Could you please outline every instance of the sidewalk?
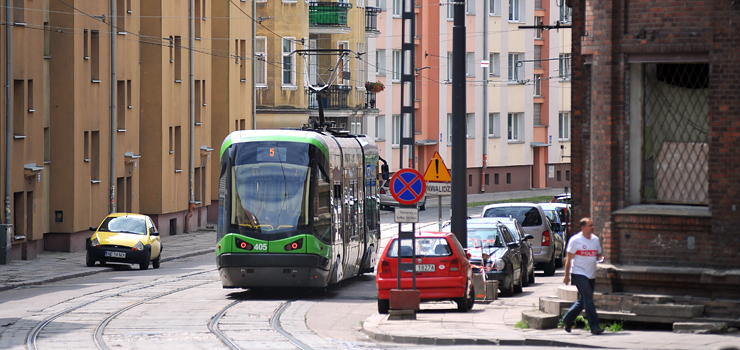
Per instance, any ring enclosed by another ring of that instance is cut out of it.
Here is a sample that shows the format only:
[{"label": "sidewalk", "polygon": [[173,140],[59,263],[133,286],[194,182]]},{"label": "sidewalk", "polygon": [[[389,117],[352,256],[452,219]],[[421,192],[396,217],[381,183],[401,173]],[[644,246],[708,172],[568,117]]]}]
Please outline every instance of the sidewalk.
[{"label": "sidewalk", "polygon": [[614,333],[606,332],[596,337],[587,331],[575,329],[570,334],[559,328],[547,330],[519,329],[514,326],[521,320],[521,312],[532,309],[534,305],[538,305],[539,297],[552,294],[547,292],[548,288],[541,288],[542,292],[536,291],[522,297],[500,298],[487,305],[476,302],[474,309],[466,313],[457,312],[453,303],[421,303],[422,310],[417,313],[417,320],[388,320],[388,315],[375,314],[367,318],[362,325],[363,332],[376,341],[410,344],[429,345],[492,345],[602,348],[613,349],[705,349],[740,350],[740,335],[736,333],[727,335],[705,334],[678,334],[667,331],[642,331],[624,330]]},{"label": "sidewalk", "polygon": [[[482,203],[505,200],[520,199],[544,196],[552,196],[564,193],[564,188],[537,188],[528,190],[503,192],[497,192],[473,194],[469,194],[467,197],[467,203]],[[429,208],[439,208],[439,203],[438,196],[427,196],[427,202],[426,206]],[[451,199],[451,196],[442,196],[442,208],[449,208]]]}]

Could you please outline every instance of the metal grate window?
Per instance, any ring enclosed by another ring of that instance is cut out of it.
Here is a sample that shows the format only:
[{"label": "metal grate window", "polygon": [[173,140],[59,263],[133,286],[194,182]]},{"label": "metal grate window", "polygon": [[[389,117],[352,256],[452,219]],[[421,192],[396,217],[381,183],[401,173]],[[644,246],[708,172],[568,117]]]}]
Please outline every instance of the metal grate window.
[{"label": "metal grate window", "polygon": [[708,205],[708,145],[709,123],[708,90],[709,64],[698,64],[654,63],[644,65],[644,97],[643,152],[642,197],[645,202]]}]

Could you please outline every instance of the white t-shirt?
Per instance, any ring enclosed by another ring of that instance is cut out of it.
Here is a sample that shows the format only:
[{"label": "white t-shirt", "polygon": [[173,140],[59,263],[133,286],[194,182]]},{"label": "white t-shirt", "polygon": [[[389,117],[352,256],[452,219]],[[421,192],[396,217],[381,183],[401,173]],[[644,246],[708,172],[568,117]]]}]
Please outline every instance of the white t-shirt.
[{"label": "white t-shirt", "polygon": [[598,236],[592,234],[590,239],[585,238],[581,231],[579,233],[571,237],[567,247],[567,252],[575,255],[571,262],[571,273],[585,276],[590,279],[594,279],[596,272],[596,265],[598,257],[602,252]]}]

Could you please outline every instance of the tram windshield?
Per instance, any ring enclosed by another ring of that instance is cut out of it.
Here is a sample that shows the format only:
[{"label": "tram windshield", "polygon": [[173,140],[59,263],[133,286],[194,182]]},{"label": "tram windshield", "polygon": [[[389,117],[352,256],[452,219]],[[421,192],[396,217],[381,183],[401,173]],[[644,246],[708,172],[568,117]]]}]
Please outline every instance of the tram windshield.
[{"label": "tram windshield", "polygon": [[309,192],[311,175],[310,162],[310,144],[279,141],[265,141],[239,144],[236,150],[232,172],[232,198],[231,225],[238,225],[241,231],[249,231],[266,233],[293,230],[309,227]]}]

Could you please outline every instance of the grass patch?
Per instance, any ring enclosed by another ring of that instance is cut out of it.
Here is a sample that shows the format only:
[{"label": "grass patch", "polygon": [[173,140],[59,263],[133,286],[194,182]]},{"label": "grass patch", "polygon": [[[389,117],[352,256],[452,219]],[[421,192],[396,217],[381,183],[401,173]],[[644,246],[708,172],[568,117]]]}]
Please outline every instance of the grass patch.
[{"label": "grass patch", "polygon": [[515,326],[515,328],[520,329],[528,329],[529,327],[529,326],[528,322],[524,321],[525,320],[520,320]]},{"label": "grass patch", "polygon": [[587,319],[581,315],[579,315],[574,322],[574,328],[583,327],[584,330],[589,331],[590,331],[590,327]]},{"label": "grass patch", "polygon": [[468,203],[468,207],[473,207],[484,206],[488,204],[503,203],[521,202],[536,203],[545,203],[549,202],[552,198],[552,196],[539,196],[537,197],[524,198],[516,199],[511,199],[495,201],[482,202],[478,202]]},{"label": "grass patch", "polygon": [[614,322],[610,324],[605,328],[605,329],[610,332],[615,333],[623,330],[623,322]]}]

